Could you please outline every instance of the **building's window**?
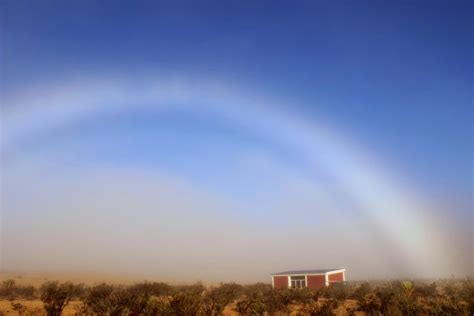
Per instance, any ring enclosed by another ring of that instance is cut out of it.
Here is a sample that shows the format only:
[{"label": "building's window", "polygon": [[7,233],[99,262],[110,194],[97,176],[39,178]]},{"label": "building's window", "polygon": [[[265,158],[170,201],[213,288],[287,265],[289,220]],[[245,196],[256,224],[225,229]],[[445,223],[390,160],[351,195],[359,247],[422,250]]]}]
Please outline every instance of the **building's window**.
[{"label": "building's window", "polygon": [[306,287],[306,285],[305,276],[291,276],[291,288],[302,288]]}]

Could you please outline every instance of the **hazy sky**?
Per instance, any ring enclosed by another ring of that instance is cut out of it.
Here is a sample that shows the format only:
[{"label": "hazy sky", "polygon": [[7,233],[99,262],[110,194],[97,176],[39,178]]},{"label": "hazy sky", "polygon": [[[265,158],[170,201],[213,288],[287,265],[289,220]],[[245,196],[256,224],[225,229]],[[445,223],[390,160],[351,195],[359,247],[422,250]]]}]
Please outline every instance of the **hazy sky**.
[{"label": "hazy sky", "polygon": [[43,271],[117,273],[154,276],[168,280],[239,281],[269,280],[269,274],[280,270],[345,267],[349,279],[392,277],[441,277],[473,275],[473,116],[472,105],[473,3],[469,1],[367,1],[300,1],[296,2],[186,1],[6,1],[1,1],[1,231],[0,268],[6,271]]}]

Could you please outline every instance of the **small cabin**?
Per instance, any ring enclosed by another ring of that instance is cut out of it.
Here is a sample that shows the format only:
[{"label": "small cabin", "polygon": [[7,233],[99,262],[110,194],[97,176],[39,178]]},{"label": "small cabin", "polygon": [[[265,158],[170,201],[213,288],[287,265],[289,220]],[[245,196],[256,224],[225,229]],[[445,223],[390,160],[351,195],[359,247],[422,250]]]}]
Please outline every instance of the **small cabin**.
[{"label": "small cabin", "polygon": [[272,274],[272,285],[274,289],[295,288],[307,288],[315,290],[328,286],[332,283],[345,281],[345,269],[321,269],[317,270],[310,270],[288,271],[276,273]]}]

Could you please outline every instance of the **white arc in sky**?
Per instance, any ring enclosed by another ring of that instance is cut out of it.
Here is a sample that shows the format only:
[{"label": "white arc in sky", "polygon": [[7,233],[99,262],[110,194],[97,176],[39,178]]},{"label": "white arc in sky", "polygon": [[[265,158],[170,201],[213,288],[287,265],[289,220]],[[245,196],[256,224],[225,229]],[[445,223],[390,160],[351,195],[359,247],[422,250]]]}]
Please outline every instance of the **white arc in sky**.
[{"label": "white arc in sky", "polygon": [[79,121],[88,119],[102,113],[131,112],[140,109],[159,112],[171,108],[179,108],[185,111],[203,113],[237,125],[244,129],[255,130],[303,152],[316,170],[322,168],[332,175],[342,189],[346,192],[368,220],[379,229],[409,264],[413,271],[427,271],[433,275],[446,269],[455,259],[445,255],[449,249],[446,242],[436,229],[437,223],[431,221],[427,207],[415,194],[407,192],[397,179],[346,138],[341,137],[333,127],[326,126],[322,119],[317,122],[310,121],[282,109],[290,107],[277,106],[280,102],[276,98],[266,97],[231,89],[221,82],[156,79],[150,80],[143,86],[116,79],[99,79],[67,85],[46,86],[20,95],[7,97],[2,116],[3,134],[2,151],[6,156],[18,149],[17,145],[44,131],[52,131]]}]

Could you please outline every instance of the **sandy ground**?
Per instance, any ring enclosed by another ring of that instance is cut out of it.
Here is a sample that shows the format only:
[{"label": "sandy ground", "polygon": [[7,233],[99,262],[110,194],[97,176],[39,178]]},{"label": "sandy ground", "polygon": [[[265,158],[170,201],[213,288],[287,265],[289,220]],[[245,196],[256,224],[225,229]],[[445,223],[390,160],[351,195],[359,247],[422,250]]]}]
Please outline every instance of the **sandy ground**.
[{"label": "sandy ground", "polygon": [[90,273],[53,273],[43,272],[39,273],[29,272],[28,273],[22,272],[21,273],[15,272],[0,272],[0,283],[5,280],[12,279],[18,284],[25,285],[32,285],[36,287],[41,286],[44,282],[56,280],[62,282],[70,281],[77,284],[83,283],[87,285],[92,285],[104,282],[111,284],[118,284],[127,285],[147,280],[148,281],[161,281],[157,279],[135,276],[124,276]]}]

